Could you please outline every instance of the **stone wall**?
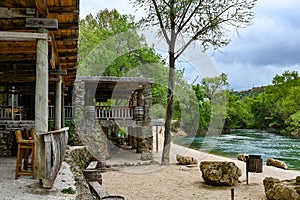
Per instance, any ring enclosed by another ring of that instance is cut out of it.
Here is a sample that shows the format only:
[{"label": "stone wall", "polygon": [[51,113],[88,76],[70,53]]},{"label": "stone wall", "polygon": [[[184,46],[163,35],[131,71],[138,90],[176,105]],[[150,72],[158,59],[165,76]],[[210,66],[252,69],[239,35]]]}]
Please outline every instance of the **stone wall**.
[{"label": "stone wall", "polygon": [[66,162],[71,166],[71,170],[73,174],[73,177],[76,183],[75,185],[76,187],[76,200],[91,200],[96,199],[92,194],[87,183],[85,178],[82,172],[83,169],[85,169],[93,158],[92,154],[88,151],[86,147],[71,147],[67,149],[65,156],[65,162]]},{"label": "stone wall", "polygon": [[95,118],[95,107],[92,100],[95,95],[97,84],[93,85],[89,85],[89,87],[85,86],[86,81],[76,81],[74,88],[73,100],[75,108],[74,120],[75,124],[75,137],[79,144],[84,144],[82,145],[87,146],[88,150],[92,153],[94,157],[99,158],[105,157],[109,157],[108,147],[107,142],[107,138],[101,127],[99,123]]},{"label": "stone wall", "polygon": [[23,130],[25,128],[30,129],[34,129],[35,127],[35,121],[31,120],[33,121],[26,120],[22,121],[14,120],[16,121],[6,120],[1,120],[0,123],[0,125],[4,125],[6,128],[6,130],[12,130],[10,131],[19,130],[17,129]]},{"label": "stone wall", "polygon": [[[7,97],[5,93],[0,93],[0,105],[7,105]],[[0,91],[3,92],[5,91],[5,87],[4,86],[0,86]]]}]

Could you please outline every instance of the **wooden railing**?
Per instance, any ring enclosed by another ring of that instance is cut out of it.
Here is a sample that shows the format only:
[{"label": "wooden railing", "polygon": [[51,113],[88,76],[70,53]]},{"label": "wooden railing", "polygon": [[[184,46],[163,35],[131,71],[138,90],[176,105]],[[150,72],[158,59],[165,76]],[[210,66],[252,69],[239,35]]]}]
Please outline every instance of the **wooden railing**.
[{"label": "wooden railing", "polygon": [[69,127],[67,127],[59,130],[51,131],[45,134],[40,134],[44,136],[45,150],[45,177],[43,183],[43,187],[46,188],[52,188],[55,180],[60,169],[62,163],[64,159],[66,149],[68,140],[68,133]]},{"label": "wooden railing", "polygon": [[96,106],[96,119],[133,119],[133,109],[132,107],[124,106]]},{"label": "wooden railing", "polygon": [[[65,119],[72,119],[73,117],[73,110],[74,112],[73,106],[64,106],[64,113]],[[49,111],[48,118],[50,119],[54,119],[55,113],[55,109],[54,105],[49,105],[48,109]]]},{"label": "wooden railing", "polygon": [[8,106],[0,106],[0,119],[3,120],[21,120],[26,118],[26,115],[23,109],[23,106],[14,106],[16,107]]},{"label": "wooden railing", "polygon": [[[133,119],[133,109],[132,107],[124,106],[96,106],[95,109],[95,118],[99,120],[116,119]],[[73,106],[65,106],[64,109],[65,115],[65,119],[69,119],[73,118],[74,108]],[[51,105],[50,107],[49,105],[49,119],[54,119],[55,113],[55,107]]]}]

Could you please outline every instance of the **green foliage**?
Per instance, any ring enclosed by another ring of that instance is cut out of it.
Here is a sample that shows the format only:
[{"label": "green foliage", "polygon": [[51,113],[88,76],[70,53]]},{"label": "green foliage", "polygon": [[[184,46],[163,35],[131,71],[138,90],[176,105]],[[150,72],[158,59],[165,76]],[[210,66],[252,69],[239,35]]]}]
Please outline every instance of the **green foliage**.
[{"label": "green foliage", "polygon": [[[245,120],[248,122],[246,128],[269,129],[273,129],[285,131],[289,133],[295,132],[299,132],[299,120],[300,94],[300,79],[299,75],[297,71],[286,71],[281,75],[277,75],[273,78],[272,85],[265,87],[258,92],[257,95],[253,95],[257,90],[256,88],[252,89],[255,92],[243,92],[242,94],[238,93],[237,95],[242,96],[243,102],[245,106],[250,108],[250,114],[249,112],[250,119]],[[228,111],[230,112],[230,108]]]},{"label": "green foliage", "polygon": [[253,119],[253,116],[251,112],[250,107],[240,99],[241,98],[235,95],[231,92],[227,91],[227,95],[228,101],[226,112],[226,117],[224,127],[224,131],[230,131],[231,129],[235,129],[246,128],[251,127]]},{"label": "green foliage", "polygon": [[[66,120],[65,121],[65,127],[69,127],[68,136],[68,145],[72,145],[71,146],[75,144],[74,141],[75,143],[74,139],[75,135],[75,123],[73,119],[68,119]],[[55,130],[54,120],[50,119],[49,121],[48,119],[48,130],[51,131]]]},{"label": "green foliage", "polygon": [[60,191],[64,194],[76,194],[76,191],[71,187],[63,189]]}]

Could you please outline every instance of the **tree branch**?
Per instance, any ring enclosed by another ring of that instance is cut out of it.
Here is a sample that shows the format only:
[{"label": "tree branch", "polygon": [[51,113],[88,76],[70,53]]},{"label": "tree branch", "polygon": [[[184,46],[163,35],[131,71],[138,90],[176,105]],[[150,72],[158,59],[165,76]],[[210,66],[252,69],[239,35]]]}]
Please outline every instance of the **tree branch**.
[{"label": "tree branch", "polygon": [[[235,4],[231,4],[233,5],[229,6],[217,15],[202,28],[196,33],[194,35],[187,43],[179,52],[175,57],[175,61],[178,57],[180,57],[183,52],[187,49],[192,42],[198,39],[198,37],[208,30],[214,26],[210,23],[212,22],[218,19],[219,19],[220,16],[233,7],[237,5]],[[218,22],[218,25],[232,20],[232,18],[228,18]],[[195,11],[196,10],[192,11],[195,12]],[[188,22],[187,20],[186,22]],[[198,5],[199,7],[199,4]]]},{"label": "tree branch", "polygon": [[160,27],[165,38],[167,43],[168,43],[169,46],[170,44],[170,40],[168,36],[165,28],[163,24],[163,19],[162,21],[161,13],[158,8],[158,6],[156,0],[152,0],[153,3],[155,8],[155,11],[159,21]]},{"label": "tree branch", "polygon": [[[194,16],[194,15],[202,3],[202,0],[200,0],[198,4],[193,11],[186,20],[185,22],[184,20],[184,16],[185,16],[188,10],[186,10],[186,13],[183,15],[182,20],[178,27],[178,30],[181,31],[186,25]],[[191,5],[191,0],[190,3],[189,8]]]}]

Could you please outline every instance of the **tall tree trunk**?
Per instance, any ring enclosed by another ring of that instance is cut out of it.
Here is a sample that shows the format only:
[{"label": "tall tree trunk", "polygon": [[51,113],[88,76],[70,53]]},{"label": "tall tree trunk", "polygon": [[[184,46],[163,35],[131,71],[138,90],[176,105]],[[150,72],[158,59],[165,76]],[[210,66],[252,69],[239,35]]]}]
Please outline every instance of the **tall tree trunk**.
[{"label": "tall tree trunk", "polygon": [[169,52],[169,72],[168,91],[168,100],[166,114],[165,124],[164,143],[161,163],[164,165],[169,165],[170,163],[170,151],[172,138],[171,131],[171,123],[173,115],[174,107],[174,73],[175,65],[174,50],[173,52]]},{"label": "tall tree trunk", "polygon": [[174,87],[175,55],[175,43],[176,39],[175,28],[175,19],[174,4],[174,0],[170,0],[170,9],[171,35],[170,40],[168,45],[169,47],[169,73],[168,86],[167,107],[166,111],[165,128],[164,140],[164,144],[161,163],[163,164],[161,165],[169,165],[170,163],[170,153],[172,137],[171,132],[171,123],[173,115],[174,107]]}]

